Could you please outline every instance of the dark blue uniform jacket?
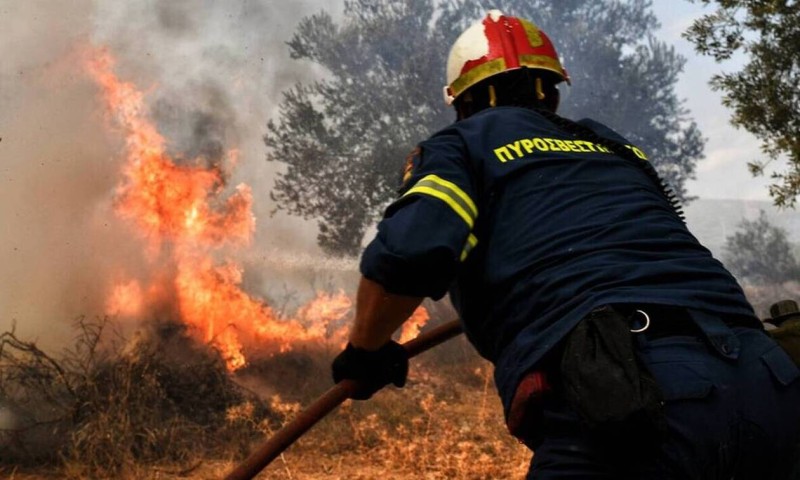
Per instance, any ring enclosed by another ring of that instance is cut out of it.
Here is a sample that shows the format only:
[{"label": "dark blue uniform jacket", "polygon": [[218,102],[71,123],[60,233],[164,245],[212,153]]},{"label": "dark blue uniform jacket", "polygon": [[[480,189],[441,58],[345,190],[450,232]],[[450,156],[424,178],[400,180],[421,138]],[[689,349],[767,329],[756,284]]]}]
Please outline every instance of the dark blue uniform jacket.
[{"label": "dark blue uniform jacket", "polygon": [[[738,316],[755,316],[735,279],[688,230],[659,187],[637,162],[621,158],[594,142],[569,134],[533,110],[514,107],[491,108],[450,126],[420,144],[408,161],[401,197],[387,208],[376,237],[363,253],[361,268],[363,275],[381,284],[391,293],[439,298],[449,291],[470,339],[482,356],[495,363],[495,380],[507,411],[520,378],[531,369],[592,309],[608,303],[650,303],[685,307]],[[606,137],[628,145],[626,140],[598,122],[582,119],[581,124]],[[629,146],[642,159],[644,152]]]}]

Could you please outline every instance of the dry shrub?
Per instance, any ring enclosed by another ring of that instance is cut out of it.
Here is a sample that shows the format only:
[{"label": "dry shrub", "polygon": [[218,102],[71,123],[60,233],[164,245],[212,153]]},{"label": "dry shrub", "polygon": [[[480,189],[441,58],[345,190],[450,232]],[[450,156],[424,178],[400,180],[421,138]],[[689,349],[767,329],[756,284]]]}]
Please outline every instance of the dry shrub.
[{"label": "dry shrub", "polygon": [[11,330],[0,337],[0,400],[14,413],[16,425],[0,432],[1,462],[14,465],[50,465],[62,468],[69,477],[120,476],[144,464],[167,464],[185,468],[208,456],[240,456],[249,448],[251,441],[265,433],[269,409],[265,404],[233,382],[219,353],[191,339],[183,326],[172,323],[155,322],[121,348],[121,337],[107,341],[108,321],[87,322],[82,320],[78,324],[80,333],[72,349],[56,359],[37,348],[35,344],[22,341]]}]

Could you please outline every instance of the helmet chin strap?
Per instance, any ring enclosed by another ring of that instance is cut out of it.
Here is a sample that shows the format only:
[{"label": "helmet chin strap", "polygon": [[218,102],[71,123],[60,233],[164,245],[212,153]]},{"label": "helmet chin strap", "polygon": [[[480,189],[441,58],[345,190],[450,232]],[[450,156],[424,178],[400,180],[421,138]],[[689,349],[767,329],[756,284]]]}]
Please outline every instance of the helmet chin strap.
[{"label": "helmet chin strap", "polygon": [[[546,98],[546,95],[543,88],[543,83],[541,77],[535,77],[535,88],[536,96],[537,100],[542,101]],[[489,107],[497,107],[497,98],[496,89],[494,85],[488,85]]]},{"label": "helmet chin strap", "polygon": [[540,101],[544,100],[546,97],[545,92],[544,94],[542,80],[540,77],[536,77],[535,80],[536,98]]},{"label": "helmet chin strap", "polygon": [[453,102],[457,115],[457,120],[463,120],[482,110],[502,106],[514,106],[528,108],[544,108],[554,112],[558,109],[559,97],[559,92],[554,82],[553,76],[546,72],[539,72],[533,69],[524,68],[504,73],[467,89],[458,99]]}]

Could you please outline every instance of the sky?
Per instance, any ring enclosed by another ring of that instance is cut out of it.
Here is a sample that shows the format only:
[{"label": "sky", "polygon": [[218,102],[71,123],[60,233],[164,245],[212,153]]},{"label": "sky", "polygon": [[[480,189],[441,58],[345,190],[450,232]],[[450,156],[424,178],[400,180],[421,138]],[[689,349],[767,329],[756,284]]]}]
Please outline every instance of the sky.
[{"label": "sky", "polygon": [[708,84],[713,75],[725,71],[735,71],[743,64],[742,55],[720,65],[709,57],[695,53],[690,43],[681,36],[697,17],[714,10],[700,2],[666,0],[654,0],[653,8],[663,27],[656,34],[660,39],[674,46],[678,52],[686,58],[684,70],[675,88],[679,98],[685,99],[685,103],[706,139],[706,158],[699,162],[697,168],[697,179],[687,183],[688,193],[706,199],[726,199],[769,200],[767,186],[770,182],[765,177],[754,178],[745,167],[748,161],[760,158],[760,142],[750,133],[733,127],[730,123],[731,112],[723,106],[721,93],[713,91]]},{"label": "sky", "polygon": [[[275,211],[268,192],[280,166],[267,162],[261,137],[267,120],[275,118],[281,92],[298,81],[319,73],[314,66],[290,60],[285,43],[302,17],[324,8],[338,14],[342,0],[239,0],[231,3],[212,0],[69,0],[0,0],[0,185],[0,330],[17,321],[21,329],[40,330],[54,318],[66,320],[103,308],[102,290],[121,263],[135,269],[142,261],[141,246],[129,229],[112,215],[113,197],[119,174],[120,135],[109,128],[99,105],[96,87],[81,73],[79,50],[90,44],[106,44],[118,59],[118,74],[143,89],[164,133],[178,150],[185,147],[210,149],[235,146],[240,152],[239,168],[233,173],[232,183],[246,182],[254,189],[257,230],[253,248],[244,254],[246,284],[266,295],[279,296],[281,289],[302,284],[314,289],[343,271],[355,271],[355,262],[324,259],[315,245],[315,225]],[[654,34],[674,45],[688,60],[676,90],[707,138],[706,159],[698,164],[697,180],[689,183],[689,193],[704,199],[736,198],[768,200],[765,181],[751,178],[745,163],[759,155],[758,141],[746,132],[735,130],[729,124],[730,113],[720,104],[720,95],[708,88],[708,79],[722,68],[710,59],[698,56],[680,35],[703,10],[700,5],[686,1],[656,0],[653,6],[664,27]],[[198,129],[206,135],[198,148]]]}]

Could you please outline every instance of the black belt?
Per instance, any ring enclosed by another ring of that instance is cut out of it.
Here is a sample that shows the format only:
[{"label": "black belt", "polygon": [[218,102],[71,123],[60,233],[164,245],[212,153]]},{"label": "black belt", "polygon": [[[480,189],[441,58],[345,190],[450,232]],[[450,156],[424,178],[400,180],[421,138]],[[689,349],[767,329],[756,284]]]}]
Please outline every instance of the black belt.
[{"label": "black belt", "polygon": [[[702,338],[704,334],[693,319],[689,310],[685,308],[663,305],[646,304],[638,305],[625,305],[615,305],[614,308],[626,314],[631,322],[631,330],[635,333],[642,334],[649,340],[673,336],[690,336]],[[761,328],[757,319],[749,317],[733,316],[723,316],[723,319],[728,326],[735,327]]]},{"label": "black belt", "polygon": [[[636,323],[630,327],[634,330],[643,329],[640,333],[650,340],[672,336],[688,336],[701,337],[703,333],[692,318],[688,310],[684,308],[659,305],[644,305],[636,308],[636,311],[632,315],[632,321]],[[646,320],[649,317],[649,324],[648,326]],[[640,313],[636,312],[644,312],[646,317]]]}]

